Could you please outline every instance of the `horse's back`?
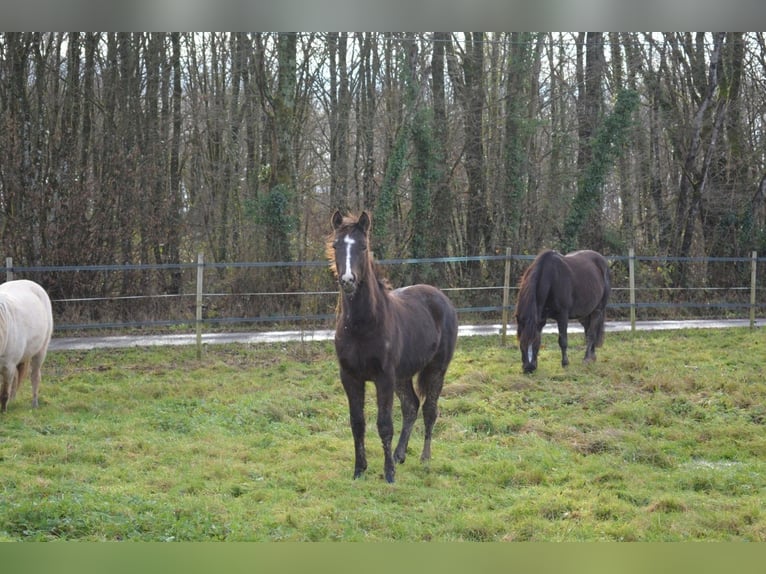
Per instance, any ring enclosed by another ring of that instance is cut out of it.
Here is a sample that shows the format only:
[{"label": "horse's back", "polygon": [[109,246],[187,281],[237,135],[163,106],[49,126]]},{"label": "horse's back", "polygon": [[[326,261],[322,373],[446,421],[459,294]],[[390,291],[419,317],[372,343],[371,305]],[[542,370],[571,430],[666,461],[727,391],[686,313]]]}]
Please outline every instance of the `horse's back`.
[{"label": "horse's back", "polygon": [[397,289],[391,292],[392,297],[398,300],[411,310],[418,307],[426,309],[437,323],[445,330],[447,335],[457,334],[457,313],[451,301],[440,289],[428,284],[417,284]]},{"label": "horse's back", "polygon": [[391,292],[391,296],[398,306],[398,312],[403,315],[402,325],[407,325],[403,332],[404,337],[408,339],[404,346],[405,352],[425,345],[433,348],[433,355],[437,355],[448,364],[454,354],[457,338],[458,326],[457,313],[451,301],[440,289],[428,284],[418,284],[397,289]]},{"label": "horse's back", "polygon": [[3,340],[2,352],[20,356],[25,359],[46,351],[53,331],[53,323],[51,303],[46,291],[38,284],[32,281],[23,279],[10,281],[0,284],[0,326],[2,331],[1,335]]},{"label": "horse's back", "polygon": [[607,262],[605,257],[597,251],[585,249],[569,253],[564,257],[569,261],[578,261],[589,262],[593,265],[602,270],[607,268]]},{"label": "horse's back", "polygon": [[606,258],[598,252],[591,250],[581,250],[567,254],[564,259],[570,267],[573,283],[573,293],[575,300],[572,306],[578,311],[573,315],[589,314],[595,307],[605,307],[610,295],[611,288],[609,267]]},{"label": "horse's back", "polygon": [[[581,250],[566,255],[567,260],[580,262],[579,264],[583,270],[583,274],[591,273],[595,277],[602,283],[607,291],[610,287],[610,274],[607,260],[603,255],[598,252],[591,250]],[[580,273],[577,267],[573,267],[573,273]]]}]

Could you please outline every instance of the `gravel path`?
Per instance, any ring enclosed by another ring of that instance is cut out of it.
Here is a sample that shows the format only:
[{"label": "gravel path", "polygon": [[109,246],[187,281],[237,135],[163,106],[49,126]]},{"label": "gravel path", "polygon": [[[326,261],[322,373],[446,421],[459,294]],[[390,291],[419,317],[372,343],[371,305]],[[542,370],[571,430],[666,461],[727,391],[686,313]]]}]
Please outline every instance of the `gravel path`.
[{"label": "gravel path", "polygon": [[[148,346],[195,345],[197,340],[195,334],[176,334],[170,335],[80,337],[53,337],[48,350],[85,350],[101,348],[118,348]],[[332,339],[334,331],[327,329],[322,330],[294,330],[263,332],[209,333],[202,335],[202,344],[252,343],[268,343],[294,341],[315,341]],[[636,330],[667,330],[695,328],[716,328],[749,327],[749,320],[744,319],[728,320],[641,321],[636,323]],[[468,325],[459,327],[459,336],[477,336],[496,335],[500,333],[501,324],[472,326]],[[630,322],[606,322],[606,332],[630,331]],[[582,333],[582,327],[575,321],[569,325],[569,333]],[[555,323],[548,323],[544,329],[544,333],[557,333]],[[515,325],[508,325],[508,337],[515,337]],[[756,327],[766,326],[766,318],[756,319]]]}]

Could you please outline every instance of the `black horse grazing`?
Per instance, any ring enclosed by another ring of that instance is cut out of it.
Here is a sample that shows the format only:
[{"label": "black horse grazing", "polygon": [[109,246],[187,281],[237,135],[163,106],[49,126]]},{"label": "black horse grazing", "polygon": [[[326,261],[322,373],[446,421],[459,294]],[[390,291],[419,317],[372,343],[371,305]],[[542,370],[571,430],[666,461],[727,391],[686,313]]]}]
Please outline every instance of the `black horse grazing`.
[{"label": "black horse grazing", "polygon": [[532,264],[524,273],[520,281],[516,310],[517,332],[524,373],[532,373],[537,367],[537,359],[541,341],[541,332],[548,318],[556,320],[558,324],[558,340],[562,355],[562,366],[566,367],[569,363],[567,355],[567,328],[569,319],[579,319],[585,330],[586,343],[585,362],[596,360],[595,348],[603,344],[605,310],[610,294],[610,274],[606,259],[599,253],[589,250],[577,251],[564,256],[555,251],[545,250],[539,254]]},{"label": "black horse grazing", "polygon": [[[335,335],[335,347],[340,369],[340,377],[349,402],[350,420],[355,449],[354,478],[358,478],[367,468],[364,440],[365,430],[364,401],[366,381],[373,381],[376,387],[378,412],[377,426],[384,453],[384,477],[389,482],[394,482],[395,470],[394,462],[404,462],[408,443],[422,399],[425,439],[421,460],[430,460],[432,430],[438,415],[437,403],[447,369],[455,350],[458,326],[456,311],[448,298],[434,286],[421,284],[394,290],[377,277],[372,255],[368,248],[370,219],[365,211],[358,218],[344,217],[337,210],[332,217],[333,234],[327,249],[340,285],[340,302]],[[393,420],[392,413],[394,392],[399,398],[404,419],[398,444],[392,457]],[[417,394],[413,386],[413,377],[418,373]]]}]

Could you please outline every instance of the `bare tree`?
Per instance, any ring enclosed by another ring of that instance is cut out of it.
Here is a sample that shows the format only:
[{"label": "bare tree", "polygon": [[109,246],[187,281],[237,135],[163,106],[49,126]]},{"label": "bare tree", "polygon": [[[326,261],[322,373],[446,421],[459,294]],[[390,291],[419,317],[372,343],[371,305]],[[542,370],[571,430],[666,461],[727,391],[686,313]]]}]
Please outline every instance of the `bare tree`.
[{"label": "bare tree", "polygon": [[[485,100],[484,63],[484,34],[480,32],[466,32],[462,54],[458,55],[454,42],[447,43],[448,65],[449,75],[455,91],[456,98],[463,112],[464,152],[464,166],[467,178],[465,220],[466,238],[465,251],[469,254],[480,254],[491,244],[491,224],[488,201],[484,161],[483,118]],[[479,265],[472,265],[474,279],[478,280]]]}]

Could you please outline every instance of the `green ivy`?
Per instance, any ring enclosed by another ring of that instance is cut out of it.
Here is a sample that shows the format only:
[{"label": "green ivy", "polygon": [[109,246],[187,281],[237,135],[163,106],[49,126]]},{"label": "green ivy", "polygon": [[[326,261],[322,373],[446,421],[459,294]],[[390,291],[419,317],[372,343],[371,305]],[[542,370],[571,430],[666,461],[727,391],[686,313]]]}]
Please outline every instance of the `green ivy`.
[{"label": "green ivy", "polygon": [[255,200],[253,213],[256,224],[263,227],[266,234],[273,239],[266,243],[268,251],[274,259],[288,260],[290,256],[289,249],[289,235],[298,228],[298,218],[290,211],[294,193],[287,184],[277,184],[267,193],[261,195]]},{"label": "green ivy", "polygon": [[373,238],[377,258],[384,258],[388,234],[388,224],[393,214],[395,201],[396,191],[401,175],[407,167],[407,156],[409,130],[403,124],[400,128],[387,162],[384,177],[375,211],[372,229]]},{"label": "green ivy", "polygon": [[435,177],[435,159],[431,109],[419,111],[413,122],[412,137],[415,157],[412,176],[412,202],[411,217],[413,221],[413,233],[411,249],[411,253],[414,258],[428,257],[430,254],[428,248],[431,211],[431,191]]},{"label": "green ivy", "polygon": [[613,163],[622,153],[634,121],[634,111],[638,108],[639,96],[635,90],[623,90],[619,92],[612,114],[607,116],[592,142],[592,160],[585,170],[581,184],[571,206],[569,214],[565,222],[561,248],[565,253],[577,247],[580,233],[591,212],[601,204],[601,197],[604,181]]}]

